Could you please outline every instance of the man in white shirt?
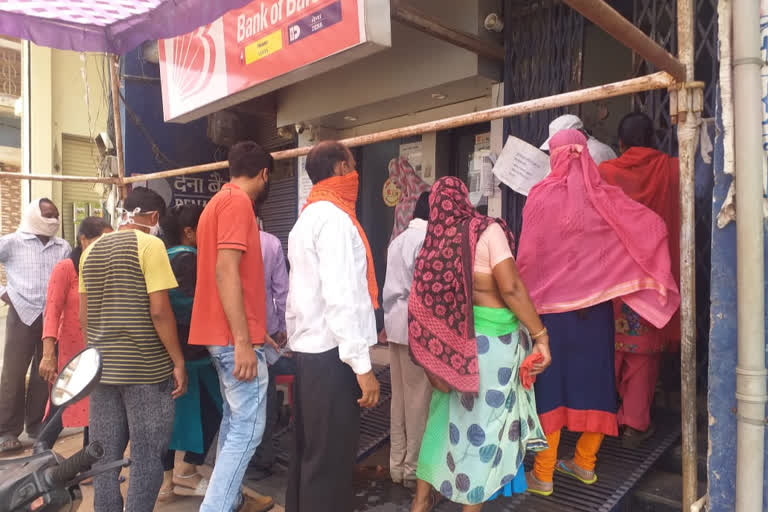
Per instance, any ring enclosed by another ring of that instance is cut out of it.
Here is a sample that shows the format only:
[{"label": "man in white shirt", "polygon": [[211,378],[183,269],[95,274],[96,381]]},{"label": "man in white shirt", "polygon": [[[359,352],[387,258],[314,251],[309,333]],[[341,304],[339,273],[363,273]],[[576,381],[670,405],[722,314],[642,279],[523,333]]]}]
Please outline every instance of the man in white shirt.
[{"label": "man in white shirt", "polygon": [[374,313],[378,291],[367,240],[355,216],[358,181],[354,158],[346,146],[326,140],[313,148],[306,161],[306,170],[314,185],[303,211],[289,236],[288,255],[290,265],[289,292],[286,310],[286,324],[290,350],[295,353],[296,367],[294,406],[296,444],[290,467],[286,503],[286,512],[351,512],[353,495],[352,480],[358,446],[360,407],[375,407],[379,397],[379,387],[371,365],[369,347],[377,342],[376,323]]},{"label": "man in white shirt", "polygon": [[597,165],[600,165],[603,161],[610,160],[617,158],[616,152],[611,147],[592,136],[585,130],[583,122],[579,117],[571,114],[567,114],[554,119],[549,126],[549,138],[539,148],[544,151],[549,151],[549,142],[554,135],[563,130],[574,129],[581,131],[587,138],[587,146],[590,154]]},{"label": "man in white shirt", "polygon": [[383,294],[385,337],[389,345],[392,397],[391,401],[390,458],[390,474],[394,483],[401,483],[408,488],[416,488],[416,472],[420,447],[426,424],[432,392],[432,387],[423,369],[412,362],[409,352],[408,319],[408,303],[413,277],[415,262],[425,238],[429,213],[429,192],[424,192],[418,199],[408,228],[394,239],[388,249],[386,277]]},{"label": "man in white shirt", "polygon": [[[7,287],[0,286],[0,299],[9,306],[6,324],[6,342],[3,358],[2,380],[0,384],[0,453],[14,452],[23,449],[18,438],[26,426],[27,434],[35,439],[40,430],[48,397],[48,385],[40,376],[37,370],[43,357],[42,340],[43,316],[49,278],[56,264],[70,254],[71,248],[68,242],[56,236],[60,228],[59,211],[51,199],[43,198],[32,201],[25,210],[23,219],[16,232],[0,237],[0,264],[4,267],[7,277]],[[31,362],[33,369],[25,379]]]}]

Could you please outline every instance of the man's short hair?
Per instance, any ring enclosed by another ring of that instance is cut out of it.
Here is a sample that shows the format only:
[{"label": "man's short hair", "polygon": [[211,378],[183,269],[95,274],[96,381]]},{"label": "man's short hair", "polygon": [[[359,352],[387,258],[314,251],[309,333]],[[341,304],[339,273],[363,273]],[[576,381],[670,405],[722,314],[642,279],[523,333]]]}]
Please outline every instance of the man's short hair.
[{"label": "man's short hair", "polygon": [[138,208],[142,214],[152,212],[158,212],[160,217],[164,217],[166,210],[166,204],[163,198],[157,192],[145,187],[134,187],[125,199],[123,208],[130,212]]},{"label": "man's short hair", "polygon": [[429,204],[430,192],[425,190],[419,197],[417,201],[414,209],[413,218],[416,218],[428,221],[430,212]]},{"label": "man's short hair", "polygon": [[334,141],[324,141],[314,146],[308,155],[306,162],[306,170],[309,177],[313,184],[317,183],[334,176],[334,169],[337,163],[347,161],[349,157],[349,150],[341,143]]},{"label": "man's short hair", "polygon": [[654,127],[653,122],[650,117],[641,112],[633,112],[623,117],[619,124],[618,133],[620,142],[626,147],[641,147],[654,148]]},{"label": "man's short hair", "polygon": [[257,176],[265,167],[270,174],[274,164],[274,158],[258,144],[252,141],[244,141],[236,144],[230,148],[228,156],[230,175],[232,177],[247,177],[252,178]]}]

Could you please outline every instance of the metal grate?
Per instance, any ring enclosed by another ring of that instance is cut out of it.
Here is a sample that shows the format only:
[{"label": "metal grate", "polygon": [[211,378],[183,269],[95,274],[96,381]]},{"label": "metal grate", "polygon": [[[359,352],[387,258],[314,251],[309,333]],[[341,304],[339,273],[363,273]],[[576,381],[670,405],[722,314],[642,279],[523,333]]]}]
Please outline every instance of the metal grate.
[{"label": "metal grate", "polygon": [[[487,504],[483,507],[483,512],[497,512],[519,510],[530,512],[607,512],[616,507],[650,468],[680,436],[679,417],[671,415],[657,418],[657,433],[637,450],[624,449],[619,439],[606,437],[598,456],[597,472],[599,479],[594,485],[588,486],[564,475],[556,474],[554,482],[555,490],[554,494],[547,498],[526,494],[510,498],[503,498]],[[579,433],[564,432],[561,440],[560,453],[564,456],[574,452]],[[444,503],[435,510],[441,512],[457,512],[462,509],[459,505],[452,503]],[[527,471],[532,467],[532,456],[528,456],[525,463]]]},{"label": "metal grate", "polygon": [[[360,441],[357,459],[360,463],[389,439],[390,423],[391,383],[389,366],[377,366],[373,368],[380,385],[380,402],[374,409],[366,409],[361,412],[360,423]],[[275,445],[277,463],[287,467],[293,448],[293,422],[291,424],[278,432],[272,437]]]},{"label": "metal grate", "polygon": [[[695,78],[705,82],[703,117],[714,117],[717,98],[716,88],[719,74],[719,57],[717,49],[717,0],[701,0],[696,2],[695,21]],[[645,33],[674,55],[677,50],[677,30],[676,23],[677,1],[643,0],[634,0],[633,23]],[[637,110],[643,111],[654,119],[657,129],[657,147],[661,150],[675,155],[677,151],[677,142],[669,111],[669,96],[666,90],[656,90],[633,95],[633,107]],[[633,53],[633,69],[635,77],[657,71],[652,65]]]},{"label": "metal grate", "polygon": [[[677,50],[676,1],[640,0],[634,0],[633,24],[672,54],[676,55]],[[644,112],[652,118],[656,127],[657,147],[661,150],[674,155],[677,150],[677,143],[669,111],[669,94],[664,90],[658,90],[639,93],[633,96],[633,109]],[[657,71],[655,67],[637,54],[633,52],[633,71],[635,76],[641,76]]]},{"label": "metal grate", "polygon": [[[532,5],[529,0],[508,0],[505,4],[505,25],[513,29],[504,30],[506,51],[504,84],[505,88],[505,105],[569,91],[577,87],[581,82],[583,55],[584,18],[580,14],[559,2],[552,0],[543,0]],[[549,121],[560,115],[566,113],[567,109],[560,108],[504,119],[504,136],[513,135],[529,141],[542,141],[547,138]],[[525,197],[504,186],[505,217],[518,238],[522,225],[522,213]]]}]

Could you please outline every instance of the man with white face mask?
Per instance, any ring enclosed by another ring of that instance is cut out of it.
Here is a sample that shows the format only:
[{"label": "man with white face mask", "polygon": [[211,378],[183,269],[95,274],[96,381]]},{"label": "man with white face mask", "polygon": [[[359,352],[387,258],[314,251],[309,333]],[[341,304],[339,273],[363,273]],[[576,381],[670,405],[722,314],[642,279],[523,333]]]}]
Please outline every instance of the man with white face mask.
[{"label": "man with white face mask", "polygon": [[0,287],[0,297],[9,307],[6,323],[6,342],[0,386],[0,454],[22,449],[18,438],[25,426],[29,436],[35,438],[39,432],[43,418],[48,396],[47,383],[41,379],[37,371],[31,371],[28,385],[25,390],[25,377],[31,362],[38,368],[42,358],[42,315],[44,308],[49,277],[56,263],[68,256],[71,250],[70,245],[63,239],[56,237],[60,226],[58,208],[47,198],[32,201],[27,207],[18,231],[0,238],[0,262],[5,268],[8,283],[6,288]]},{"label": "man with white face mask", "polygon": [[119,231],[104,235],[85,249],[80,260],[80,322],[89,346],[99,349],[103,363],[101,380],[90,395],[89,439],[102,443],[105,452],[102,462],[107,463],[122,458],[129,440],[131,444],[132,471],[125,502],[121,493],[118,469],[94,477],[94,509],[100,511],[152,512],[163,480],[163,457],[167,452],[173,429],[176,398],[185,393],[187,381],[184,359],[179,342],[175,318],[167,291],[178,286],[163,242],[155,236],[160,217],[165,213],[166,204],[158,194],[144,187],[135,187],[125,200]]}]

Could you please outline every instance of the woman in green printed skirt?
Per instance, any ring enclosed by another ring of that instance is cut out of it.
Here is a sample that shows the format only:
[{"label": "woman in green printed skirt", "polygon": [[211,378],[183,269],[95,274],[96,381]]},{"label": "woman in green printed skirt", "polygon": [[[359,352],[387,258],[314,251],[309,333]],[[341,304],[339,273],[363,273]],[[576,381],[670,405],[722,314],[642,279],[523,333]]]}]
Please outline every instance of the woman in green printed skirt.
[{"label": "woman in green printed skirt", "polygon": [[[429,512],[441,496],[464,506],[464,512],[478,512],[484,503],[500,496],[524,492],[526,487],[522,463],[526,450],[539,451],[548,446],[537,416],[535,396],[529,380],[551,364],[547,333],[518,275],[512,253],[513,240],[503,221],[482,216],[471,205],[465,185],[455,177],[445,177],[435,183],[430,198],[430,215],[427,236],[417,259],[409,305],[409,343],[413,357],[426,370],[434,389],[417,469],[418,485],[411,512]],[[522,334],[520,323],[532,334]]]}]

